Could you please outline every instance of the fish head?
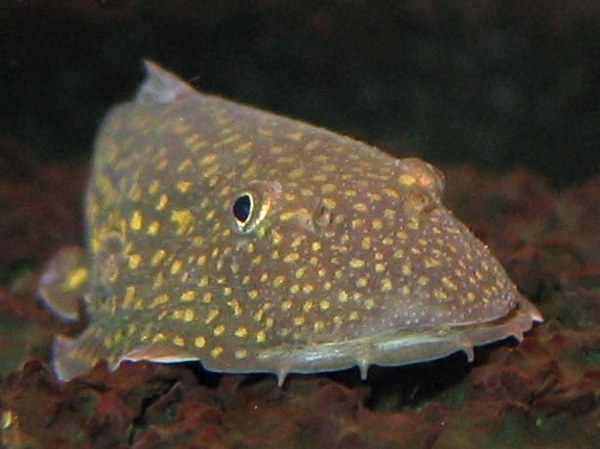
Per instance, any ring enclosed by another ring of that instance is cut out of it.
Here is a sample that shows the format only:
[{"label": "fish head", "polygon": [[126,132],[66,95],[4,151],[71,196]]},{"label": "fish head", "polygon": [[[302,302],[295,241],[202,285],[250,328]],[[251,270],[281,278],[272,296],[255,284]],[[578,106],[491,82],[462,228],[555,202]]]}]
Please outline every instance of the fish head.
[{"label": "fish head", "polygon": [[[244,179],[245,167],[237,166],[235,181],[227,186],[219,210],[220,219],[227,224],[208,251],[223,254],[213,262],[228,269],[228,282],[246,295],[256,321],[273,329],[277,340],[292,340],[300,344],[359,338],[378,332],[392,332],[402,329],[435,328],[492,321],[504,315],[514,307],[517,293],[499,264],[484,246],[442,203],[445,180],[441,171],[418,158],[364,157],[348,138],[349,145],[329,152],[318,150],[332,147],[325,142],[312,148],[309,141],[302,152],[283,152],[271,161],[254,164],[250,170],[252,178]],[[294,162],[280,165],[277,160]],[[258,154],[268,154],[267,148]]]}]

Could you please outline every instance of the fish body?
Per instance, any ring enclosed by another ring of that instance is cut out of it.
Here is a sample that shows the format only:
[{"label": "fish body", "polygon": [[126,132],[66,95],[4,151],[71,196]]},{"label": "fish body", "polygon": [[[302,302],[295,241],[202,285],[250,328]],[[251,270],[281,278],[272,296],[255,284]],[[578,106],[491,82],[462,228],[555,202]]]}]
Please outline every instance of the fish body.
[{"label": "fish body", "polygon": [[102,357],[114,369],[122,360],[148,360],[160,362],[199,361],[209,370],[234,373],[275,372],[281,384],[289,372],[311,373],[359,366],[364,378],[370,365],[398,365],[434,359],[462,350],[472,359],[472,347],[514,335],[518,340],[542,315],[522,296],[493,255],[442,203],[444,178],[441,172],[418,158],[395,159],[376,148],[320,128],[201,93],[157,65],[146,62],[147,75],[134,100],[117,106],[105,119],[96,141],[94,163],[86,200],[86,250],[69,249],[49,264],[39,286],[43,299],[62,316],[76,318],[78,311],[74,298],[81,295],[90,326],[77,338],[56,337],[53,366],[59,378],[66,380],[83,373]]}]

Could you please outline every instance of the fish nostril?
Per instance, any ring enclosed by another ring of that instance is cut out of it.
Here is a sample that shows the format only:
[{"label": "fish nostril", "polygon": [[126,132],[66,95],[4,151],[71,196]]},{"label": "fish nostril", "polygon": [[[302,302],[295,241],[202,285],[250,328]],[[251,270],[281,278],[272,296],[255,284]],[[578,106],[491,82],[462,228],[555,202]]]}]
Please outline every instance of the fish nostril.
[{"label": "fish nostril", "polygon": [[313,216],[313,221],[315,229],[320,229],[324,228],[329,225],[332,221],[331,211],[321,202],[320,202],[315,209]]}]

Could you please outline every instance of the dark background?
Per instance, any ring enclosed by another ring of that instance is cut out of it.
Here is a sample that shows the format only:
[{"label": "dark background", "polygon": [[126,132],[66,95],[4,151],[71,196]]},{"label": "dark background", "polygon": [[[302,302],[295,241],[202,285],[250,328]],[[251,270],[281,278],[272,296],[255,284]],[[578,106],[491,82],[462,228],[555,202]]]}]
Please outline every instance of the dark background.
[{"label": "dark background", "polygon": [[600,171],[600,4],[597,0],[431,1],[351,0],[325,1],[142,0],[66,1],[0,0],[0,152],[6,137],[22,139],[44,158],[53,159],[89,154],[97,126],[109,105],[131,94],[142,77],[141,58],[151,58],[193,82],[197,88],[311,122],[359,138],[401,156],[415,154],[437,164],[472,163],[494,172],[523,165],[544,175],[557,189],[577,184]]}]

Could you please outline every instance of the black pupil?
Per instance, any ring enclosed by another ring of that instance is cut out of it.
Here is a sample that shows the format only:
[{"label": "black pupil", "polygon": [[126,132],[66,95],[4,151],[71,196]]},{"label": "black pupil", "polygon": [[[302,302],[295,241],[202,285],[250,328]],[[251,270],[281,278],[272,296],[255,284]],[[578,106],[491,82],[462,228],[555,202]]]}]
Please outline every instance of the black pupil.
[{"label": "black pupil", "polygon": [[233,206],[233,212],[234,216],[237,220],[243,224],[247,221],[250,215],[251,211],[251,199],[248,194],[244,194],[237,198]]}]

